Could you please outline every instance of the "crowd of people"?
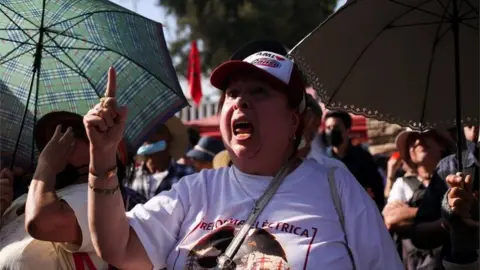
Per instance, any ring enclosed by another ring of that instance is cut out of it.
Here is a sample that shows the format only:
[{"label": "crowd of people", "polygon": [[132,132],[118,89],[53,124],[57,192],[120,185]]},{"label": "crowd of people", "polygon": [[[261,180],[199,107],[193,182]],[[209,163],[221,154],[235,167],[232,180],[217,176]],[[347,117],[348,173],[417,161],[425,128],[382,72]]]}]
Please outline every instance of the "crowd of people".
[{"label": "crowd of people", "polygon": [[[123,138],[128,110],[116,101],[115,69],[109,69],[106,96],[84,116],[64,111],[46,114],[37,122],[34,135],[40,155],[33,175],[21,168],[3,169],[0,174],[0,269],[332,269],[479,269],[478,250],[478,232],[479,126],[464,127],[465,138],[454,138],[447,131],[435,130],[420,132],[407,129],[396,136],[396,152],[391,155],[386,168],[379,168],[371,154],[361,145],[353,145],[349,137],[353,119],[344,111],[323,112],[317,100],[305,92],[306,85],[295,63],[286,57],[287,51],[279,42],[254,42],[236,52],[232,59],[217,67],[211,74],[211,83],[222,92],[219,107],[221,139],[201,136],[174,116],[153,131],[136,153],[124,153]],[[458,174],[455,147],[455,140],[464,141],[463,174]],[[323,120],[324,130],[318,133]]]}]

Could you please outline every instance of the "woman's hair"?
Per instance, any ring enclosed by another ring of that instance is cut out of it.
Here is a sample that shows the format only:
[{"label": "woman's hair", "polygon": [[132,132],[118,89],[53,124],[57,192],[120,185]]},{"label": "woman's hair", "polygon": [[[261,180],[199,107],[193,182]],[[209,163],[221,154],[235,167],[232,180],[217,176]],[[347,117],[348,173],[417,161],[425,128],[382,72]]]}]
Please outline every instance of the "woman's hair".
[{"label": "woman's hair", "polygon": [[352,124],[352,118],[349,113],[348,113],[344,111],[328,111],[325,116],[325,120],[329,118],[337,118],[341,120],[347,130],[351,128]]}]

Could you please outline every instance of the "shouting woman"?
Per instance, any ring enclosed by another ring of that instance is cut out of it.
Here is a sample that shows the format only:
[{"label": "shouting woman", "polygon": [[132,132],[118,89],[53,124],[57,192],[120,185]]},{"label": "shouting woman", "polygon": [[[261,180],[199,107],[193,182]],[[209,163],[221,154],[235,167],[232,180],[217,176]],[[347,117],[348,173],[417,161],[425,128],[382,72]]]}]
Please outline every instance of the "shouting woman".
[{"label": "shouting woman", "polygon": [[[168,191],[159,194],[143,205],[139,205],[125,215],[123,208],[116,175],[114,150],[123,133],[127,113],[125,108],[117,106],[115,96],[115,71],[110,68],[106,99],[95,107],[83,118],[91,143],[90,153],[91,157],[89,183],[89,220],[96,252],[105,260],[121,269],[219,269],[218,261],[225,262],[225,255],[229,255],[230,269],[402,269],[402,265],[391,238],[373,201],[346,169],[328,167],[311,160],[300,161],[294,158],[303,130],[301,118],[305,107],[305,87],[301,74],[294,63],[280,54],[270,51],[260,50],[242,60],[231,60],[221,65],[212,73],[211,83],[222,91],[220,121],[222,138],[233,163],[231,167],[206,170],[183,178]],[[276,191],[270,184],[280,178],[274,177],[283,168],[290,169]],[[258,200],[266,192],[271,194],[275,191],[261,213],[255,206],[263,206]],[[246,232],[235,247],[236,237]],[[251,220],[251,213],[260,214]]]}]

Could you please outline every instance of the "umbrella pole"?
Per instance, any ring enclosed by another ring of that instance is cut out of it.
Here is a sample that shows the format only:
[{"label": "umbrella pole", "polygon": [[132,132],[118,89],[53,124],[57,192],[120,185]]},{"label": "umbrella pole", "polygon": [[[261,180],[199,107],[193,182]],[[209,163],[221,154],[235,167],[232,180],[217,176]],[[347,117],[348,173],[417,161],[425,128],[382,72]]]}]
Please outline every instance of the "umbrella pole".
[{"label": "umbrella pole", "polygon": [[454,42],[454,57],[455,87],[456,124],[457,142],[457,152],[456,154],[458,163],[457,164],[457,172],[463,172],[462,151],[462,138],[463,134],[462,130],[461,105],[460,67],[459,42],[459,13],[457,5],[457,0],[452,0],[453,10],[452,22],[452,26]]}]

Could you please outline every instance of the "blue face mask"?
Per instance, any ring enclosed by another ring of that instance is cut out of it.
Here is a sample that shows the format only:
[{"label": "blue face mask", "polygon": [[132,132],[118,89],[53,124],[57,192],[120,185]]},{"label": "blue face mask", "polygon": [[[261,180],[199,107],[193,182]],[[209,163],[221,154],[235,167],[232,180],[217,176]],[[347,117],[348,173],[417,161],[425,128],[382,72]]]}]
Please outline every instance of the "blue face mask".
[{"label": "blue face mask", "polygon": [[166,150],[167,144],[165,140],[161,140],[151,144],[147,144],[140,147],[137,151],[137,155],[149,155],[159,152]]}]

